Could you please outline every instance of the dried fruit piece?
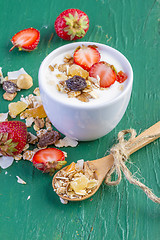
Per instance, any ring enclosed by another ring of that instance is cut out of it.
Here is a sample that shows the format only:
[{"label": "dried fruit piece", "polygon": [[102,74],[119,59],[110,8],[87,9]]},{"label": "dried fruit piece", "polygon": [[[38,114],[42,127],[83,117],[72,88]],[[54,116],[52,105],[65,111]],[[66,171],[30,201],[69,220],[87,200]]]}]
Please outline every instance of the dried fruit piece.
[{"label": "dried fruit piece", "polygon": [[[84,175],[82,175],[82,176],[70,182],[70,183],[71,190],[72,188],[75,192],[76,193],[78,194],[79,191],[84,190],[85,190],[89,181],[87,177]],[[85,195],[86,192],[85,192],[81,195]]]},{"label": "dried fruit piece", "polygon": [[6,92],[11,93],[15,93],[17,90],[17,85],[14,83],[10,81],[4,81],[3,84],[3,88]]},{"label": "dried fruit piece", "polygon": [[68,75],[71,75],[73,77],[75,75],[81,76],[82,77],[86,79],[89,75],[88,71],[85,70],[80,66],[76,64],[74,64],[70,66],[68,70]]},{"label": "dried fruit piece", "polygon": [[17,93],[18,92],[12,93],[5,92],[3,95],[4,100],[11,101],[16,97]]},{"label": "dried fruit piece", "polygon": [[70,172],[75,170],[75,164],[76,166],[75,162],[72,162],[65,170],[66,172]]},{"label": "dried fruit piece", "polygon": [[33,85],[33,80],[31,76],[27,74],[20,74],[17,79],[17,84],[18,88],[23,89],[28,89],[32,87]]},{"label": "dried fruit piece", "polygon": [[40,105],[40,106],[33,108],[27,109],[20,115],[25,118],[27,117],[31,117],[36,118],[36,117],[40,118],[44,118],[47,117],[47,116],[43,107],[43,105]]},{"label": "dried fruit piece", "polygon": [[116,81],[120,82],[118,83],[123,83],[128,77],[123,71],[119,71],[117,75]]},{"label": "dried fruit piece", "polygon": [[9,104],[8,106],[9,110],[9,113],[12,118],[14,118],[20,113],[25,110],[28,106],[28,104],[24,102],[20,101],[16,102],[14,102]]},{"label": "dried fruit piece", "polygon": [[87,84],[85,79],[79,76],[76,76],[75,74],[75,76],[67,80],[66,79],[66,84],[68,88],[74,91],[80,91],[86,88]]},{"label": "dried fruit piece", "polygon": [[39,140],[38,147],[43,148],[49,146],[47,145],[51,145],[54,144],[58,139],[59,141],[60,136],[61,136],[59,132],[53,130],[49,132],[47,132],[41,136],[41,138]]}]

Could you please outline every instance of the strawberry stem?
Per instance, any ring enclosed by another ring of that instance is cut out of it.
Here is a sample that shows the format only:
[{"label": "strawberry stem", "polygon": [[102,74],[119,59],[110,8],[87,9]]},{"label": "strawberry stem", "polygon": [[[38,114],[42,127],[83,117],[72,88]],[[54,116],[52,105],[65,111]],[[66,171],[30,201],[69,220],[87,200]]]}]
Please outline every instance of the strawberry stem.
[{"label": "strawberry stem", "polygon": [[17,48],[17,45],[13,45],[9,51],[10,53],[16,46]]}]

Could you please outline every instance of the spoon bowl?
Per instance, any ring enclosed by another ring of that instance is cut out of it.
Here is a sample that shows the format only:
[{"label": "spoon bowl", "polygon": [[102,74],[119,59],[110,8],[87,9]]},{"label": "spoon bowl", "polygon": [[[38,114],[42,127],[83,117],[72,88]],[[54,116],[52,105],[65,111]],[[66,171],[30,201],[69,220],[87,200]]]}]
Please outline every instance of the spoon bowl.
[{"label": "spoon bowl", "polygon": [[[71,198],[61,195],[63,194],[58,194],[58,196],[65,200],[72,201],[81,201],[91,197],[91,196],[95,194],[95,193],[99,188],[103,181],[106,175],[112,167],[114,163],[114,158],[112,154],[109,155],[102,158],[90,161],[88,161],[88,164],[94,165],[94,166],[96,170],[96,174],[98,182],[98,185],[93,189],[91,193],[85,195],[80,198]],[[160,121],[158,122],[146,130],[139,135],[130,142],[127,154],[128,156],[135,152],[141,148],[152,142],[158,138],[160,137]],[[59,171],[58,171],[54,176],[52,182],[53,189],[55,189],[55,180],[59,172]],[[67,166],[62,169],[66,171]],[[63,170],[61,169],[60,171],[61,171]]]}]

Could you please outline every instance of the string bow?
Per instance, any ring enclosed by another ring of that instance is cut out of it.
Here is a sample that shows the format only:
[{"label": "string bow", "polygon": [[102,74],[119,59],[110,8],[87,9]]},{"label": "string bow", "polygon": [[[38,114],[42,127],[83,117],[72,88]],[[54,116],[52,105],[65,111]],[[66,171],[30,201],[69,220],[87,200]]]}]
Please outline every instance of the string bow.
[{"label": "string bow", "polygon": [[[122,176],[122,171],[128,181],[132,184],[139,186],[144,192],[152,201],[160,204],[160,198],[157,197],[147,186],[142,183],[137,179],[136,179],[126,166],[126,164],[125,164],[129,157],[130,150],[133,146],[137,145],[139,141],[143,141],[147,138],[152,138],[156,137],[156,135],[152,136],[147,136],[143,137],[136,141],[133,141],[135,138],[137,134],[135,130],[133,129],[127,129],[129,130],[124,130],[119,132],[118,135],[118,141],[119,141],[116,145],[111,148],[110,152],[113,156],[114,158],[114,162],[113,166],[107,174],[105,179],[105,183],[108,185],[117,185],[121,182]],[[115,181],[111,181],[111,176],[114,171],[117,175],[117,179]],[[127,140],[123,137],[130,132],[131,135],[129,139]]]}]

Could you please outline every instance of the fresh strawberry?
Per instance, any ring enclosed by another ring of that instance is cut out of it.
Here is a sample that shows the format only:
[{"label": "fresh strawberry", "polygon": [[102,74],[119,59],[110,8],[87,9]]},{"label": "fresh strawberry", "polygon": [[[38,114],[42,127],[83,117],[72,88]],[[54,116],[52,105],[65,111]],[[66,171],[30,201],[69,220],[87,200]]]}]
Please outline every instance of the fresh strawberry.
[{"label": "fresh strawberry", "polygon": [[55,30],[58,36],[63,39],[66,40],[74,40],[79,39],[85,36],[86,32],[88,31],[89,25],[89,19],[87,15],[82,11],[78,9],[68,9],[64,11],[57,17],[57,18],[54,25],[55,26]]},{"label": "fresh strawberry", "polygon": [[123,83],[128,77],[123,71],[119,71],[117,74],[116,82],[117,80],[119,83]]},{"label": "fresh strawberry", "polygon": [[30,51],[34,50],[37,46],[39,42],[40,38],[40,32],[36,29],[31,27],[31,28],[26,29],[22,30],[14,35],[11,40],[14,46],[9,50],[11,51],[16,47],[20,48],[19,49],[19,50]]},{"label": "fresh strawberry", "polygon": [[96,78],[100,80],[100,87],[105,88],[109,87],[115,82],[116,78],[116,74],[114,70],[113,69],[112,65],[109,64],[103,61],[102,61],[98,63],[95,63],[91,68],[89,72],[89,76]]},{"label": "fresh strawberry", "polygon": [[47,149],[42,149],[35,153],[35,155],[33,157],[32,161],[35,167],[40,170],[47,173],[53,174],[55,170],[59,170],[65,163],[66,165],[65,157],[64,153],[60,150],[55,148],[45,148]]},{"label": "fresh strawberry", "polygon": [[92,46],[84,46],[77,48],[77,49],[74,53],[74,62],[79,65],[84,69],[88,71],[89,71],[93,64],[94,64],[100,61],[100,57],[101,57],[99,52],[96,47]]},{"label": "fresh strawberry", "polygon": [[27,129],[26,124],[20,121],[6,121],[0,123],[0,153],[2,153],[4,155],[13,156],[21,153],[24,148],[26,144],[27,138]]}]

